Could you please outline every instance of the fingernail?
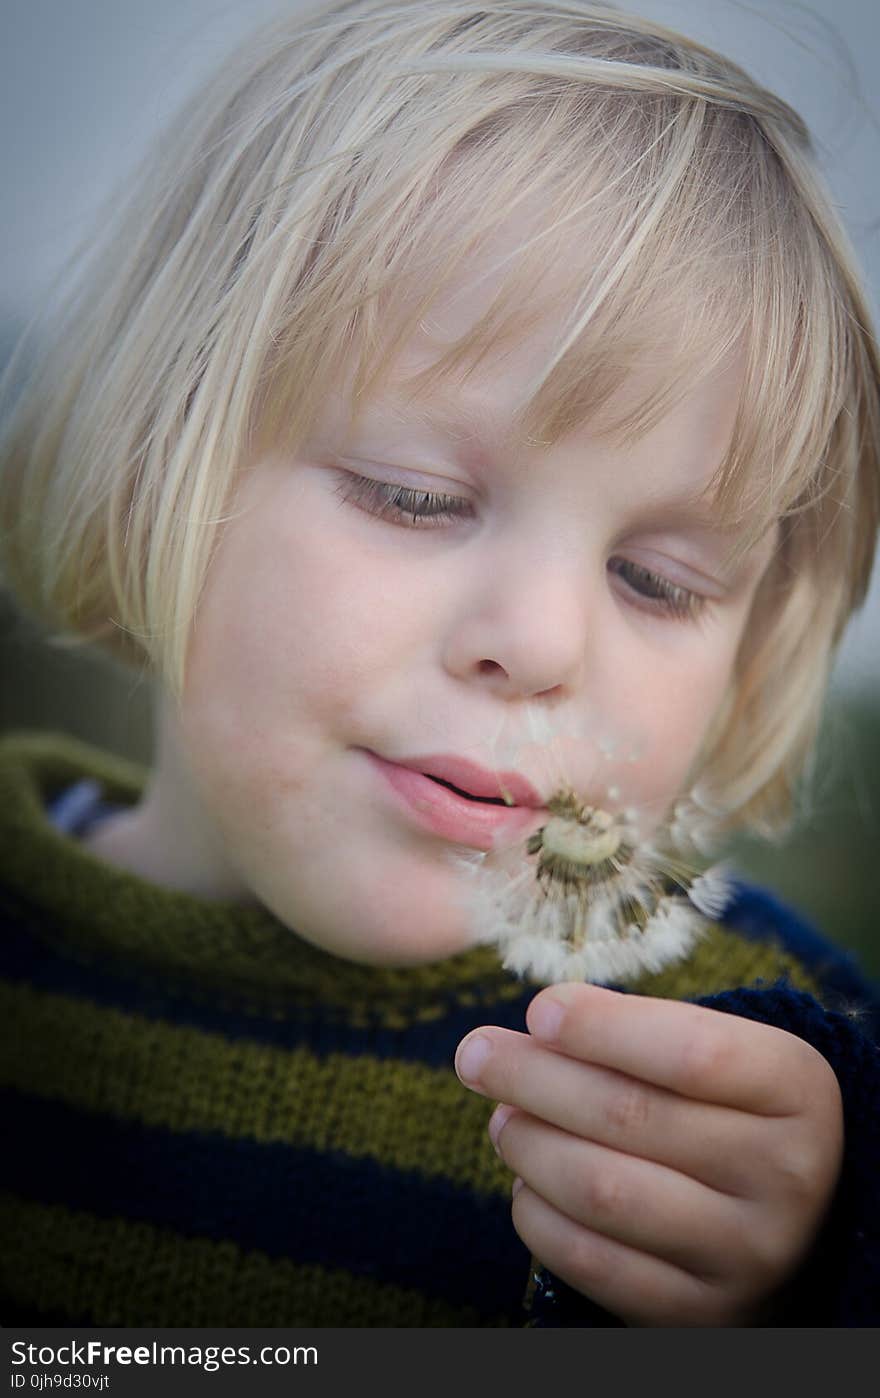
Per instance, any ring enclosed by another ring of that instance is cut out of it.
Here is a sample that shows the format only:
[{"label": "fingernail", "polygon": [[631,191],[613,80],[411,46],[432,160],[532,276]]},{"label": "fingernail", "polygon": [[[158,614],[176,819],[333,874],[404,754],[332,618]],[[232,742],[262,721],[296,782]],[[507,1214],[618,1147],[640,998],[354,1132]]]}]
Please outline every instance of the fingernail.
[{"label": "fingernail", "polygon": [[549,1040],[554,1040],[557,1036],[559,1028],[565,1013],[565,1007],[555,999],[548,998],[538,1000],[531,1005],[529,1016],[529,1027],[538,1037]]},{"label": "fingernail", "polygon": [[488,1124],[488,1134],[497,1153],[498,1151],[498,1138],[502,1129],[514,1110],[513,1106],[506,1104],[501,1104],[495,1110]]},{"label": "fingernail", "polygon": [[511,1198],[515,1198],[515,1197],[523,1185],[524,1181],[521,1177],[517,1176],[513,1181],[511,1193]]},{"label": "fingernail", "polygon": [[480,1034],[467,1040],[463,1048],[459,1050],[456,1061],[456,1070],[459,1076],[467,1080],[476,1080],[481,1069],[490,1055],[492,1047],[490,1041]]}]

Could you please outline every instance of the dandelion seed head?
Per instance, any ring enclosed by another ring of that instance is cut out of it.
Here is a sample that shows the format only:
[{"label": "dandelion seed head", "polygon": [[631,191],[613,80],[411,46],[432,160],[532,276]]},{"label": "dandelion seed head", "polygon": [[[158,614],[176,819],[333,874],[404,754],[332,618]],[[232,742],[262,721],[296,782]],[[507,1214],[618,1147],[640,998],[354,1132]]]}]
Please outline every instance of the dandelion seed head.
[{"label": "dandelion seed head", "polygon": [[530,836],[500,839],[490,851],[461,851],[455,856],[467,922],[477,943],[496,946],[503,966],[515,975],[545,984],[569,980],[619,984],[683,958],[731,900],[733,883],[725,868],[699,870],[691,860],[706,839],[713,813],[693,792],[679,802],[661,826],[631,803],[621,809],[621,783],[610,779],[606,764],[640,761],[642,746],[637,735],[613,732],[606,719],[584,718],[578,731],[560,721],[559,714],[532,704],[497,732],[493,745],[494,767],[523,774],[543,798],[545,809]]}]

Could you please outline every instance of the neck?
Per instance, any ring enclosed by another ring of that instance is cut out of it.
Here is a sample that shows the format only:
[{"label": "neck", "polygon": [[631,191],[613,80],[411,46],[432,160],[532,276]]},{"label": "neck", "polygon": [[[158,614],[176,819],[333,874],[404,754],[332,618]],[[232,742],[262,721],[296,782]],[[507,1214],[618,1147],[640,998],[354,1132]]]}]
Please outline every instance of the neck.
[{"label": "neck", "polygon": [[173,702],[164,693],[157,697],[154,726],[155,758],[141,802],[114,814],[87,834],[82,843],[95,856],[159,886],[206,899],[247,904],[255,901],[229,859],[220,831],[201,800],[186,761]]}]

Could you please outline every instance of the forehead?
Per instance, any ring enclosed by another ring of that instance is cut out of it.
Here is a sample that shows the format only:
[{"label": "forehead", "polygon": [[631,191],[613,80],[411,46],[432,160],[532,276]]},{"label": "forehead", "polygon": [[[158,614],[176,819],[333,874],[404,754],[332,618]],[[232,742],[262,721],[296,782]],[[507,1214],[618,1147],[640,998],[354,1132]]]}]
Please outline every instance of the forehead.
[{"label": "forehead", "polygon": [[362,348],[355,386],[367,401],[380,389],[405,403],[407,412],[472,429],[497,441],[521,423],[538,440],[569,434],[573,428],[630,433],[675,409],[680,399],[694,399],[704,377],[712,384],[701,397],[714,417],[722,400],[734,410],[743,372],[742,337],[738,326],[720,334],[702,305],[687,304],[706,294],[695,285],[691,299],[683,283],[671,297],[667,285],[641,285],[616,305],[610,325],[600,288],[602,251],[575,226],[545,225],[546,213],[531,200],[463,257],[428,296],[421,279],[400,280],[389,294],[377,329],[378,353]]},{"label": "forehead", "polygon": [[384,444],[440,444],[445,452],[451,447],[458,461],[477,472],[500,463],[511,469],[522,459],[533,465],[551,450],[588,457],[606,437],[630,447],[633,457],[650,464],[652,456],[663,462],[666,473],[690,492],[702,491],[720,466],[730,443],[740,399],[744,367],[742,353],[731,354],[724,363],[685,384],[660,415],[640,432],[630,430],[644,405],[661,397],[668,378],[668,357],[650,348],[619,376],[620,383],[604,402],[552,442],[528,430],[528,413],[535,389],[565,337],[565,315],[552,308],[535,317],[519,339],[488,348],[477,362],[460,372],[438,370],[449,350],[467,338],[482,319],[493,294],[493,279],[463,274],[447,294],[438,297],[391,359],[373,391],[349,403],[353,424],[381,449]]}]

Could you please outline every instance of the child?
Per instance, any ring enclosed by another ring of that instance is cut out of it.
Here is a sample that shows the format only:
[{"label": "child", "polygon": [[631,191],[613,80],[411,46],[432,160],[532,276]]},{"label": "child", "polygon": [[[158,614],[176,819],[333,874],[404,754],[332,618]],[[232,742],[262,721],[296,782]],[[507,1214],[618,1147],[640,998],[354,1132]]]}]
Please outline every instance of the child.
[{"label": "child", "polygon": [[473,867],[546,831],[554,761],[579,799],[639,817],[639,839],[783,828],[814,737],[835,644],[867,587],[878,523],[878,361],[852,262],[795,113],[727,61],[647,22],[577,0],[475,6],[443,0],[343,0],[284,18],[241,49],[194,100],[144,171],[10,420],[1,475],[5,574],[24,603],[61,633],[99,643],[157,678],[157,741],[151,773],[60,735],[9,734],[0,759],[6,1111],[10,1143],[3,1160],[4,1323],[116,1325],[858,1325],[878,1322],[877,1052],[869,989],[852,965],[767,893],[742,883],[689,949],[600,984],[506,969],[470,899]]}]

